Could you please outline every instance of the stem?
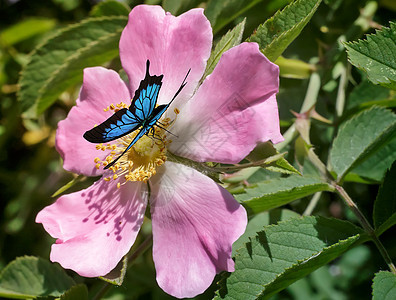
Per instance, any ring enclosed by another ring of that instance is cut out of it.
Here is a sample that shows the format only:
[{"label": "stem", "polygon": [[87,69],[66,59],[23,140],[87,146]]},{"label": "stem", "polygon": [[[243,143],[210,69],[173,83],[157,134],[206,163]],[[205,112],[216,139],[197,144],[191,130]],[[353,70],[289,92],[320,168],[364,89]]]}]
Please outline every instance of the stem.
[{"label": "stem", "polygon": [[[315,72],[311,74],[305,98],[301,107],[300,113],[304,113],[310,109],[316,104],[318,95],[320,88],[321,82],[320,77],[318,73]],[[273,146],[279,151],[280,151],[293,141],[293,140],[297,135],[296,127],[294,122],[283,135],[284,141]]]},{"label": "stem", "polygon": [[[334,187],[336,192],[344,201],[352,211],[357,218],[366,233],[369,235],[387,264],[392,273],[396,274],[396,268],[382,243],[380,241],[375,231],[371,225],[363,214],[347,193],[342,186],[338,185],[334,180],[332,176],[326,167],[313,151],[311,148],[308,152],[308,157],[313,164],[318,168],[322,175],[322,177],[325,177],[330,184],[330,185]],[[308,211],[308,208],[305,210]]]},{"label": "stem", "polygon": [[331,174],[328,170],[326,166],[324,164],[316,154],[313,148],[309,148],[307,152],[307,156],[308,158],[319,171],[321,175],[321,176],[324,180],[332,182],[333,178]]},{"label": "stem", "polygon": [[314,194],[314,195],[310,201],[307,207],[303,213],[304,216],[308,216],[311,215],[317,204],[322,194],[322,192],[318,192]]},{"label": "stem", "polygon": [[[128,256],[128,264],[127,268],[129,268],[138,257],[142,254],[149,248],[152,243],[152,234],[150,234],[139,246],[136,250],[129,255]],[[98,300],[102,298],[114,285],[107,282],[104,283],[104,284],[94,297],[93,300]]]},{"label": "stem", "polygon": [[212,172],[220,172],[227,173],[232,171],[236,171],[252,167],[260,166],[264,165],[268,165],[271,163],[276,161],[281,158],[285,156],[286,152],[274,155],[258,161],[241,164],[235,164],[231,166],[218,166],[212,167],[208,166],[204,163],[200,163],[202,168]]},{"label": "stem", "polygon": [[344,65],[342,65],[342,69],[337,93],[336,104],[336,114],[337,118],[341,117],[343,113],[345,105],[345,92],[348,84],[347,75],[347,67]]},{"label": "stem", "polygon": [[338,194],[350,208],[358,219],[360,223],[363,228],[369,235],[372,239],[388,266],[392,273],[396,275],[396,268],[382,243],[381,243],[374,230],[368,221],[350,197],[342,187],[335,183],[333,184]]},{"label": "stem", "polygon": [[151,233],[139,246],[136,250],[129,255],[128,256],[128,267],[142,254],[151,246],[152,242],[152,239],[153,237]]}]

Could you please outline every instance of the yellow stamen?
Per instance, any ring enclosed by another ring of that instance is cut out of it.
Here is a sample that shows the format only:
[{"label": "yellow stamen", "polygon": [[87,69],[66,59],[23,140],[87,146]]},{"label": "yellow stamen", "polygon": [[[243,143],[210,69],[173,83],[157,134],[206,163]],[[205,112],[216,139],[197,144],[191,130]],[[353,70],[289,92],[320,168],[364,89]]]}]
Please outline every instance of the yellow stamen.
[{"label": "yellow stamen", "polygon": [[[146,182],[157,173],[157,168],[165,163],[166,159],[166,151],[167,146],[171,141],[167,138],[166,131],[170,129],[176,118],[173,119],[166,117],[161,120],[161,125],[164,129],[154,126],[154,134],[155,138],[145,135],[140,138],[128,151],[125,155],[121,156],[118,162],[109,168],[112,173],[103,179],[106,181],[117,180],[117,188],[119,188],[128,181],[139,181]],[[108,151],[106,156],[103,160],[96,156],[94,162],[97,169],[108,166],[116,158],[120,155],[136,136],[139,131],[138,130],[120,138],[111,144],[102,144],[96,145],[96,150]],[[120,109],[129,107],[123,101],[115,105],[112,104],[104,110],[106,111],[110,110],[117,111]],[[176,115],[180,113],[179,109],[175,108],[174,111]]]}]

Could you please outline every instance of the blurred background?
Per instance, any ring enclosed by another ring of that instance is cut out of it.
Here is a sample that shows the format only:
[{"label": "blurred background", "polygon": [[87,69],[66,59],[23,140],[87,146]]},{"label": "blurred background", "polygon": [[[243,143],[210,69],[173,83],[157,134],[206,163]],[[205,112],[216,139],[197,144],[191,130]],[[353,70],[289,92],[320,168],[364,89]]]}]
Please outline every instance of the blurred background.
[{"label": "blurred background", "polygon": [[[59,29],[87,18],[98,1],[78,0],[0,0],[0,247],[0,270],[17,257],[27,255],[33,255],[48,259],[51,245],[54,241],[35,220],[36,213],[57,199],[51,196],[59,189],[71,181],[77,182],[67,192],[75,191],[89,186],[95,179],[78,177],[63,170],[61,159],[53,144],[58,121],[64,119],[77,98],[80,86],[76,85],[61,94],[57,102],[36,119],[26,118],[17,99],[19,74],[29,60],[29,52]],[[323,74],[317,109],[318,113],[331,120],[338,81],[333,80],[336,62],[347,60],[345,51],[340,51],[330,59],[326,60],[328,51],[338,51],[337,41],[342,37],[346,40],[356,40],[395,19],[396,1],[328,0],[323,3],[302,33],[282,55],[287,58],[295,59],[307,66],[305,72],[296,78],[283,69],[280,92],[278,96],[282,129],[287,129],[294,119],[291,110],[299,111],[306,93],[310,72],[320,69]],[[336,261],[292,285],[274,298],[279,299],[370,299],[372,275],[380,268],[387,269],[382,259],[369,243],[353,249]],[[242,1],[234,7],[235,18],[230,11],[218,12],[211,20],[215,30],[214,42],[246,17],[245,37],[249,37],[256,27],[281,8],[291,2],[286,0],[265,0],[261,1]],[[129,269],[123,286],[111,289],[103,299],[172,299],[159,289],[155,281],[155,271],[149,250]],[[371,207],[378,189],[378,181],[374,177],[369,184],[350,183],[348,188],[352,196],[357,199],[363,212]],[[347,219],[354,221],[354,217],[331,195],[324,194],[314,214]],[[144,1],[123,1],[127,6],[132,7],[140,3],[159,4],[176,15],[192,7],[207,7],[211,1],[166,1],[148,0]],[[312,141],[321,157],[326,157],[333,129],[314,122],[311,135]],[[355,86],[363,81],[360,73],[355,69],[348,73],[351,83],[346,90],[347,97],[356,97],[352,92]],[[101,288],[102,282],[98,279],[86,279],[67,271],[78,282],[86,282],[92,294]],[[381,238],[392,257],[396,257],[396,243],[390,230]],[[309,201],[301,199],[286,207],[301,214]],[[365,18],[366,26],[357,26],[356,20],[361,16],[368,4],[374,5]],[[281,176],[267,171],[250,178],[251,182],[274,176]],[[142,229],[141,239],[151,231],[150,223],[147,219]],[[197,299],[211,299],[215,285]],[[383,97],[395,97],[386,89],[378,88],[378,93],[385,93]],[[116,68],[120,66],[118,58],[108,64]],[[293,149],[289,149],[288,160],[294,162]],[[246,2],[255,4],[245,9]]]}]

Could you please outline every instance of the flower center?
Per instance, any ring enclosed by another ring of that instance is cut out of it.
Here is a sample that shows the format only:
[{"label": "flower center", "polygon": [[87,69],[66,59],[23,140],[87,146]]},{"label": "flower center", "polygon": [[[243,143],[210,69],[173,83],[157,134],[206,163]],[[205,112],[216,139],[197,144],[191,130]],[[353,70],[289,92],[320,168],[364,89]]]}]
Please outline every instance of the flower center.
[{"label": "flower center", "polygon": [[[141,181],[146,182],[152,176],[156,174],[156,169],[166,161],[167,146],[172,142],[167,136],[167,132],[169,128],[174,123],[175,119],[172,120],[168,117],[160,119],[160,127],[154,125],[148,134],[143,135],[114,165],[109,168],[114,174],[111,176],[104,177],[104,181],[119,180],[117,188],[129,181]],[[94,160],[96,168],[105,167],[121,154],[130,144],[141,129],[141,127],[129,134],[118,139],[112,143],[95,145],[97,150],[111,150],[110,154],[102,162],[97,156]],[[111,104],[108,108],[103,109],[106,111],[111,110],[116,110],[127,106],[124,102],[116,105]],[[176,115],[180,112],[176,107],[174,111]]]}]

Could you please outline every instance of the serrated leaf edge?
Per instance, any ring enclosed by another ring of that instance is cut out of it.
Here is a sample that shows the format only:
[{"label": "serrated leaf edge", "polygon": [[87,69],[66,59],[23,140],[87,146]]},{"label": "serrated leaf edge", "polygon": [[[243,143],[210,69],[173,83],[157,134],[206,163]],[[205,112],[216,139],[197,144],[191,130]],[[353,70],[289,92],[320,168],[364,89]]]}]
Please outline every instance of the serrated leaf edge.
[{"label": "serrated leaf edge", "polygon": [[[372,106],[372,107],[361,112],[355,115],[350,119],[343,123],[340,127],[338,131],[338,133],[342,130],[349,124],[362,115],[367,114],[371,111],[378,109],[383,111],[387,111],[393,114],[395,114],[393,112],[387,109],[380,106]],[[337,182],[339,182],[344,178],[346,174],[356,166],[356,164],[361,162],[360,160],[361,155],[356,159],[355,159],[351,166],[346,169],[342,174],[337,174]],[[376,138],[369,146],[365,148],[365,150],[370,149],[371,145],[375,145],[376,144],[378,140],[384,134],[382,134]],[[395,117],[395,122],[390,125],[386,127],[383,133],[387,132],[391,127],[395,126],[396,122],[396,118]],[[333,146],[339,137],[339,133],[333,141]],[[335,172],[334,168],[332,170]],[[331,149],[330,152],[331,154]],[[333,165],[332,168],[334,167]]]},{"label": "serrated leaf edge", "polygon": [[16,263],[16,262],[24,259],[39,260],[40,258],[35,256],[23,255],[25,256],[21,256],[17,257],[6,265],[0,272],[0,280],[6,271],[11,265]]},{"label": "serrated leaf edge", "polygon": [[[266,49],[270,47],[280,39],[291,32],[293,30],[297,27],[306,22],[311,18],[316,11],[322,0],[317,0],[319,1],[315,4],[310,13],[297,24],[293,26],[288,30],[284,32],[272,40],[272,42],[267,45],[262,51],[265,52]],[[275,60],[274,61],[280,56],[271,59]],[[297,2],[298,1],[291,3],[293,4]],[[302,27],[301,30],[303,29]],[[299,0],[301,1],[303,0]]]},{"label": "serrated leaf edge", "polygon": [[[315,184],[315,183],[308,184],[301,186],[294,187],[290,189],[288,189],[278,190],[277,192],[269,193],[265,194],[261,196],[253,197],[249,200],[246,200],[242,202],[253,200],[251,199],[261,199],[283,192],[292,191],[290,190],[300,189],[304,187],[310,187],[314,186],[321,185],[325,186],[329,188],[327,191],[330,191],[335,190],[329,184],[324,181],[321,181],[320,178],[314,177],[302,177],[304,178],[317,179],[318,181],[319,182]],[[261,182],[263,184],[268,181],[280,181],[284,178],[276,178],[274,179]],[[250,190],[248,189],[250,188],[246,188],[244,193],[242,194],[248,194],[250,193],[245,192]],[[258,182],[256,188],[260,183],[260,182]],[[254,188],[256,187],[252,187],[252,189]]]},{"label": "serrated leaf edge", "polygon": [[354,242],[358,241],[360,239],[361,235],[362,234],[358,234],[349,237],[345,239],[340,240],[336,243],[324,248],[320,251],[313,254],[309,257],[305,259],[299,260],[296,263],[289,267],[285,269],[281,273],[277,274],[275,278],[270,282],[261,286],[264,288],[263,292],[258,295],[256,295],[258,299],[258,297],[263,297],[265,292],[265,288],[267,287],[283,276],[290,270],[294,268],[304,264],[313,259],[319,256],[323,253],[341,244],[350,240],[355,240]]},{"label": "serrated leaf edge", "polygon": [[[64,299],[68,294],[72,293],[74,289],[76,289],[82,287],[84,288],[84,286],[87,293],[86,295],[88,296],[88,290],[87,286],[83,283],[79,283],[75,285],[74,285],[71,287],[66,291],[58,298],[55,299],[63,300],[64,300]],[[84,298],[87,299],[89,298]]]},{"label": "serrated leaf edge", "polygon": [[[302,24],[311,18],[316,11],[322,0],[317,0],[317,2],[312,8],[310,13],[299,22],[291,27],[290,28],[279,35],[273,37],[272,41],[266,46],[263,48],[260,47],[260,50],[267,56],[265,52],[266,49],[270,47],[275,43],[282,37],[283,37],[288,34],[294,29]],[[270,19],[266,20],[263,24],[259,25],[256,31],[259,31],[259,29],[264,27],[267,23],[276,18],[286,10],[290,10],[293,11],[293,7],[299,2],[303,1],[305,0],[298,0],[291,3],[285,7],[281,10],[276,12]],[[278,57],[274,57],[270,59],[273,63]],[[250,42],[251,37],[255,35],[256,34],[253,34],[246,40]]]},{"label": "serrated leaf edge", "polygon": [[[251,240],[256,237],[259,233],[275,227],[284,225],[286,223],[290,223],[296,220],[308,220],[312,219],[318,220],[322,219],[328,221],[335,221],[341,223],[347,224],[352,227],[358,232],[361,232],[344,240],[340,240],[336,243],[330,246],[323,248],[324,249],[330,248],[342,241],[345,241],[351,238],[358,236],[360,237],[362,243],[370,238],[364,232],[361,228],[350,222],[342,220],[335,218],[331,218],[319,216],[296,216],[298,217],[293,217],[289,219],[280,221],[275,224],[265,225],[262,230],[256,232],[256,235],[248,237],[250,241]],[[219,292],[221,288],[220,284],[228,276],[229,272],[223,272],[221,277],[217,282],[219,289],[215,293],[216,297],[212,298],[215,299],[217,297],[221,298]],[[235,249],[235,253],[234,258],[236,259],[243,254],[240,253],[242,249],[246,249],[246,245],[251,242],[245,242],[242,246],[237,249]],[[285,269],[282,273],[278,274],[275,279],[270,282],[271,283],[278,278],[279,275],[284,273],[285,271],[299,263],[300,261],[305,262],[311,259],[316,255],[316,256],[319,254],[315,254],[309,257],[309,258],[297,261],[297,263],[290,267]],[[260,286],[265,287],[270,283]],[[258,297],[262,295],[262,293],[255,296]],[[323,252],[322,249],[319,253]]]},{"label": "serrated leaf edge", "polygon": [[375,281],[376,276],[382,273],[391,274],[392,274],[391,272],[387,271],[380,271],[376,273],[375,272],[373,279],[371,287],[372,287],[372,295],[374,298],[374,290],[376,282]]},{"label": "serrated leaf edge", "polygon": [[[107,1],[103,1],[98,3],[93,7],[89,13],[89,17],[92,18],[99,18],[95,16],[94,13],[102,7],[106,8],[106,6],[110,1],[110,3],[113,2],[117,3],[117,5],[120,5],[124,7],[128,12],[128,14],[130,13],[131,9],[127,4],[121,1],[113,0],[109,0]],[[114,16],[121,16],[119,15],[111,15]]]},{"label": "serrated leaf edge", "polygon": [[[37,262],[41,260],[45,261],[46,260],[42,258],[37,256],[23,255],[25,256],[21,256],[17,257],[6,265],[0,272],[0,282],[3,277],[5,272],[15,264],[22,260],[27,259],[28,259],[31,261],[37,261]],[[22,294],[13,290],[6,290],[13,293],[16,295],[29,297],[28,298],[32,297],[32,295],[28,295]],[[50,264],[52,265],[56,268],[60,270],[62,270],[59,266],[55,264]],[[75,282],[71,277],[66,274],[69,278],[75,285]],[[39,297],[40,296],[36,296],[35,298]]]},{"label": "serrated leaf edge", "polygon": [[83,21],[73,24],[69,25],[66,27],[58,30],[51,35],[46,39],[39,44],[29,55],[29,59],[27,63],[23,68],[20,73],[20,78],[18,82],[18,86],[17,97],[18,101],[21,101],[21,97],[20,94],[22,89],[21,89],[24,85],[22,81],[24,80],[24,74],[26,70],[32,61],[35,55],[47,44],[51,42],[58,37],[66,32],[74,30],[79,27],[88,23],[107,20],[111,21],[112,20],[128,20],[128,16],[104,16],[102,17],[94,17],[82,20]]},{"label": "serrated leaf edge", "polygon": [[99,44],[103,41],[111,38],[116,36],[120,34],[124,28],[121,28],[115,32],[109,34],[101,37],[94,41],[88,43],[88,44],[71,55],[65,60],[61,66],[51,73],[50,77],[44,82],[43,86],[39,89],[38,93],[39,97],[37,97],[36,102],[36,114],[39,114],[45,111],[53,102],[51,104],[47,105],[42,109],[40,109],[40,101],[41,97],[45,94],[46,90],[51,84],[58,74],[63,72],[63,70],[69,66],[71,62],[78,59],[81,54],[90,49],[93,45]]},{"label": "serrated leaf edge", "polygon": [[[236,44],[234,43],[233,47],[241,43],[244,30],[246,22],[246,18],[244,18],[244,20],[238,24],[233,28],[227,31],[227,33],[223,35],[223,36],[216,45],[207,61],[207,64],[203,75],[198,86],[199,87],[207,76],[211,74],[216,66],[221,57],[226,50],[225,50],[229,44],[233,41],[234,34],[233,33],[231,37],[226,43],[214,57],[211,63],[212,54],[216,53],[215,52],[217,47],[227,35],[237,31],[242,27],[242,31],[238,35],[238,41]],[[212,68],[213,64],[213,68],[211,72],[208,71]],[[214,64],[216,61],[217,60],[217,64]]]},{"label": "serrated leaf edge", "polygon": [[[353,41],[345,42],[343,43],[347,50],[348,57],[348,61],[353,65],[362,70],[366,73],[371,82],[375,84],[391,84],[396,81],[391,79],[385,75],[380,75],[383,77],[384,81],[372,80],[370,75],[367,71],[365,67],[360,64],[356,64],[352,62],[352,60],[350,56],[350,51],[353,51],[365,57],[367,57],[367,55],[360,52],[353,48],[352,46],[358,46],[359,44],[363,44],[370,43],[370,39],[371,40],[379,36],[383,37],[383,33],[386,32],[391,32],[392,30],[391,26],[396,26],[396,22],[389,21],[389,27],[384,27],[380,29],[376,29],[374,33],[368,34],[365,35],[365,39],[358,39],[357,41]],[[369,58],[381,64],[383,64],[390,68],[394,68],[392,66],[388,66],[387,64],[382,61],[378,61],[377,59],[370,57]]]}]

